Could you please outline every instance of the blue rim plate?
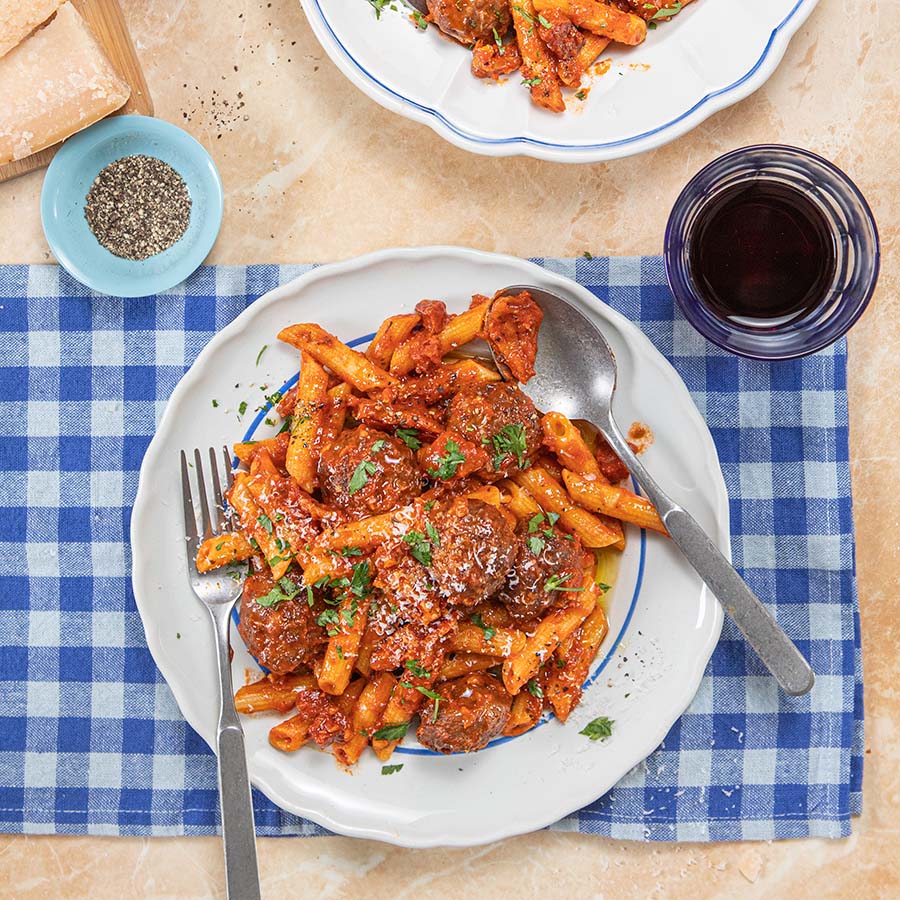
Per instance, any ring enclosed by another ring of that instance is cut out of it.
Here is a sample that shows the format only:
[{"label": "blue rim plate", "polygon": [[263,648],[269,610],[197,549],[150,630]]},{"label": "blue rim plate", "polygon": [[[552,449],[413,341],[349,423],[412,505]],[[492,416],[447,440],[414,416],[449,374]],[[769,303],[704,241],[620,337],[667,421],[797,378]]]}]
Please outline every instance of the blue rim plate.
[{"label": "blue rim plate", "polygon": [[[201,264],[213,246],[221,225],[223,210],[223,190],[218,170],[206,149],[182,129],[159,119],[136,115],[124,115],[103,120],[66,141],[51,162],[42,188],[41,215],[45,236],[56,259],[78,281],[101,293],[123,297],[145,296],[167,290],[183,281]],[[119,258],[101,246],[89,229],[84,213],[86,196],[95,178],[104,167],[119,158],[135,154],[154,156],[171,165],[185,179],[192,201],[190,224],[183,237],[171,248],[146,260],[135,261]]]},{"label": "blue rim plate", "polygon": [[675,20],[652,32],[648,40],[637,48],[614,47],[608,74],[590,80],[590,97],[583,105],[570,101],[568,113],[558,116],[533,108],[515,76],[501,86],[485,84],[469,75],[469,58],[462,50],[428,32],[408,26],[406,6],[397,3],[395,17],[386,9],[378,19],[344,0],[300,0],[315,35],[332,60],[351,82],[385,108],[426,125],[455,146],[480,154],[495,156],[522,155],[559,162],[597,162],[628,156],[657,148],[690,131],[713,113],[734,104],[760,87],[776,69],[792,38],[819,0],[758,0],[753,5],[706,0],[690,5]]}]

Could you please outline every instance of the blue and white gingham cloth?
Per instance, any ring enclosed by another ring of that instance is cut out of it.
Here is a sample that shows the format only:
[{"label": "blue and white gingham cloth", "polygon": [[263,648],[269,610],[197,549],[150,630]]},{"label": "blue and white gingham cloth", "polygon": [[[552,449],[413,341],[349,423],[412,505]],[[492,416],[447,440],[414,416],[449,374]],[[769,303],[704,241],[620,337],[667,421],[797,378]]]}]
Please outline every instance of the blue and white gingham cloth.
[{"label": "blue and white gingham cloth", "polygon": [[[0,831],[148,835],[209,834],[218,827],[215,757],[185,722],[148,651],[130,586],[129,521],[141,460],[170,393],[207,341],[260,295],[309,267],[263,266],[201,269],[182,286],[159,296],[126,300],[93,295],[55,266],[0,267]],[[538,261],[577,280],[636,323],[676,367],[713,432],[730,496],[734,561],[813,663],[818,682],[809,697],[785,698],[728,619],[695,701],[655,752],[607,795],[554,827],[622,838],[694,841],[848,835],[851,817],[861,811],[863,704],[849,471],[845,344],[794,362],[772,364],[738,359],[706,343],[675,310],[658,257]],[[254,791],[256,821],[260,835],[321,834],[323,829],[285,813]]]}]

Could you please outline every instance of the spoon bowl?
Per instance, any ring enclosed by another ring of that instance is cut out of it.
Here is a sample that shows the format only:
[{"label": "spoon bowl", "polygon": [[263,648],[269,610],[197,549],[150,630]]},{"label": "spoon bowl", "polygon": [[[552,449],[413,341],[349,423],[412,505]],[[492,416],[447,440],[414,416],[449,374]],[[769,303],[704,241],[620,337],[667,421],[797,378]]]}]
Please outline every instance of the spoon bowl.
[{"label": "spoon bowl", "polygon": [[811,691],[815,678],[809,664],[759,599],[750,589],[694,518],[671,498],[655,480],[631,448],[614,420],[611,407],[616,385],[617,368],[614,354],[603,335],[593,322],[562,297],[539,287],[515,284],[500,291],[499,295],[514,295],[527,290],[544,313],[535,368],[537,373],[526,385],[527,393],[540,409],[559,411],[571,419],[582,418],[592,422],[627,467],[656,508],[672,539],[741,631],[785,692],[792,695],[801,695]]}]

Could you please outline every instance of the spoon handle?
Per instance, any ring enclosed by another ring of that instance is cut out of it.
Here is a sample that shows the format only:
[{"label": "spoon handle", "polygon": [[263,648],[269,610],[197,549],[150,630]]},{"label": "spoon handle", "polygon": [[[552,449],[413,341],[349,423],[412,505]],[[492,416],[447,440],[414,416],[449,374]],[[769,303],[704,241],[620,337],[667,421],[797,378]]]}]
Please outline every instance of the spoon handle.
[{"label": "spoon handle", "polygon": [[811,691],[815,678],[810,665],[770,613],[714,544],[711,538],[690,514],[672,500],[652,477],[622,436],[611,416],[607,416],[597,423],[598,428],[637,480],[659,513],[673,540],[738,627],[785,692],[791,695],[801,695]]}]

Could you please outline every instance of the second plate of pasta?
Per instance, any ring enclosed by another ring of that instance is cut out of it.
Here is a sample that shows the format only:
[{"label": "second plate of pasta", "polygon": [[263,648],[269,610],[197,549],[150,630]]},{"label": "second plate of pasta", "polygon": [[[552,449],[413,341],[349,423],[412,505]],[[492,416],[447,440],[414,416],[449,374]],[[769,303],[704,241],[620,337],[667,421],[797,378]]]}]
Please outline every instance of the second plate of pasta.
[{"label": "second plate of pasta", "polygon": [[[332,753],[316,753],[308,745],[290,754],[291,732],[277,729],[290,712],[263,711],[244,718],[251,780],[278,805],[338,832],[413,846],[476,844],[543,827],[593,801],[654,749],[693,697],[722,625],[720,607],[664,536],[627,525],[625,550],[604,561],[605,571],[549,576],[544,587],[589,630],[593,621],[599,649],[585,671],[582,702],[564,708],[565,726],[551,714],[561,709],[552,671],[533,672],[514,653],[505,664],[499,638],[527,640],[497,604],[468,608],[459,647],[443,666],[466,665],[479,658],[476,638],[490,640],[496,668],[471,675],[474,690],[500,691],[500,674],[509,692],[532,700],[512,705],[512,717],[537,716],[518,727],[506,721],[476,746],[440,728],[409,729],[397,747],[385,731],[354,738],[346,733]],[[288,477],[277,453],[280,420],[265,398],[279,400],[296,382],[299,345],[338,375],[322,382],[322,397],[357,393],[351,414],[364,431],[343,432],[350,444],[367,429],[389,428],[364,394],[364,378],[386,378],[379,364],[360,371],[352,347],[365,350],[382,321],[392,316],[411,316],[422,298],[441,298],[462,333],[471,318],[482,332],[484,314],[473,295],[489,295],[510,284],[534,284],[564,295],[597,322],[616,353],[620,371],[616,418],[648,424],[656,438],[644,456],[648,467],[728,551],[727,497],[711,437],[677,374],[635,327],[575,283],[520,260],[455,248],[388,251],[313,271],[261,298],[212,340],[176,389],[145,458],[132,524],[135,594],[151,650],[189,723],[213,745],[217,710],[211,638],[189,597],[178,513],[178,450],[242,442],[248,469],[233,505],[247,513],[237,538],[252,545],[264,570],[250,602],[284,601],[281,575],[295,571],[278,557],[279,521],[255,486]],[[442,511],[451,501],[441,492],[475,459],[489,484],[458,499],[496,530],[516,527],[533,552],[570,533],[574,545],[617,545],[614,520],[601,518],[610,535],[553,513],[546,492],[555,489],[554,459],[505,440],[467,443],[459,432],[441,431],[428,446],[405,450],[433,427],[423,418],[423,429],[397,428],[394,448],[381,436],[347,471],[354,505],[370,503],[365,484],[380,478],[373,454],[419,457],[428,491],[406,508],[422,518],[421,531],[404,528],[405,548],[437,575]],[[375,703],[402,684],[415,698],[421,686],[420,720],[444,722],[440,704],[465,672],[429,673],[417,658],[391,673],[358,675],[367,669],[340,635],[360,625],[357,597],[368,597],[369,553],[375,565],[385,565],[377,549],[396,529],[396,520],[377,536],[378,518],[361,514],[328,524],[307,546],[303,572],[325,573],[306,592],[330,638],[325,657],[300,668],[294,689],[325,682],[329,695],[364,696]],[[260,665],[233,629],[235,687],[260,679]],[[393,360],[392,372],[405,366],[383,331],[368,359]],[[450,362],[455,375],[496,383],[496,376],[470,362]],[[544,416],[545,446],[566,433],[567,419]],[[302,453],[286,465],[299,486],[308,475]],[[285,664],[262,654],[248,622],[241,632],[262,662]],[[323,344],[325,333],[335,335],[350,367]],[[327,538],[335,546],[314,559],[318,542]],[[523,498],[540,498],[539,522]],[[534,699],[546,689],[556,692],[552,704]],[[564,470],[579,466],[558,447]],[[646,511],[627,490],[620,498]],[[389,591],[381,585],[379,596],[389,604]],[[356,680],[334,688],[344,674]],[[566,447],[581,440],[573,430]],[[293,422],[307,420],[298,407]]]}]

